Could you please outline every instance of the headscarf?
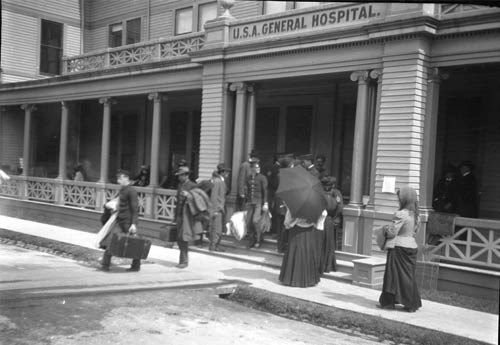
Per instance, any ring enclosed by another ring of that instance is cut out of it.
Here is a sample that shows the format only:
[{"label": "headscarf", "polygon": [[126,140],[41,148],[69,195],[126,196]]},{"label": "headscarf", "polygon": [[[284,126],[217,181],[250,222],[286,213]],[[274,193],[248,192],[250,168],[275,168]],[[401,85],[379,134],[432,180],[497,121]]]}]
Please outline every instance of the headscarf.
[{"label": "headscarf", "polygon": [[400,205],[400,210],[406,209],[414,214],[415,224],[418,224],[419,216],[418,196],[415,190],[409,186],[402,186],[397,193],[399,199]]}]

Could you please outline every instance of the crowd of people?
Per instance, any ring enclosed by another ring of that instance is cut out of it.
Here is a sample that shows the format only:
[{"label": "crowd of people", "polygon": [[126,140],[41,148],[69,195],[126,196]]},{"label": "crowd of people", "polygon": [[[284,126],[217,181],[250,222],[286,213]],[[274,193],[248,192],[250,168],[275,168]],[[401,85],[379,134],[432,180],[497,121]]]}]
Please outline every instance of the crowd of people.
[{"label": "crowd of people", "polygon": [[[335,254],[336,232],[342,222],[343,196],[336,186],[336,179],[324,168],[325,158],[309,154],[297,157],[292,154],[275,157],[272,165],[264,175],[261,171],[260,160],[252,150],[237,173],[236,210],[246,212],[246,248],[259,247],[262,243],[265,232],[273,228],[277,237],[277,251],[284,254],[278,280],[284,285],[298,287],[308,287],[317,285],[323,273],[337,270]],[[226,200],[230,187],[230,170],[222,163],[216,167],[210,179],[196,182],[190,179],[191,171],[187,164],[179,164],[175,173],[178,182],[175,220],[177,232],[176,238],[180,253],[177,268],[186,268],[189,263],[189,242],[199,243],[204,233],[208,233],[209,251],[225,251],[221,246],[221,238],[228,218]],[[416,190],[404,185],[398,192],[399,208],[395,213],[391,224],[383,228],[387,261],[382,290],[378,307],[386,309],[394,309],[396,304],[402,304],[407,312],[414,312],[422,306],[416,280],[417,244],[415,238],[419,228],[419,211]],[[324,208],[316,221],[293,214],[280,192],[280,172],[299,166],[321,183]],[[133,179],[127,171],[122,171],[117,175],[118,183],[122,186],[119,195],[118,227],[113,231],[135,233],[137,229],[137,193],[132,185],[145,186],[149,181],[149,170],[144,166],[139,175]],[[445,209],[456,211],[460,204],[453,199],[442,203]],[[462,178],[472,177],[470,164],[461,164]],[[111,256],[107,248],[104,254],[102,264],[104,270],[108,270]],[[448,175],[442,186],[449,191],[454,176]],[[140,270],[140,260],[134,260],[129,270],[136,271]],[[263,218],[273,222],[263,227]]]}]

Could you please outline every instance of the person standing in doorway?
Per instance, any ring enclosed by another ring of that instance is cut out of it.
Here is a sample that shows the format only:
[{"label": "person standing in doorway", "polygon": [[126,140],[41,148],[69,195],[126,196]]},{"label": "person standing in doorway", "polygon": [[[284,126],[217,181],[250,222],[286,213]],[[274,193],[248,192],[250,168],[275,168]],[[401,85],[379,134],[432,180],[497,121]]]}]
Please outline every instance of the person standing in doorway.
[{"label": "person standing in doorway", "polygon": [[460,175],[457,181],[457,194],[458,198],[457,203],[457,213],[462,217],[474,218],[478,218],[478,195],[476,178],[473,173],[474,167],[473,163],[470,161],[463,161],[459,167],[460,171]]},{"label": "person standing in doorway", "polygon": [[190,214],[186,214],[185,206],[190,190],[196,187],[195,183],[189,180],[190,170],[187,166],[181,166],[175,174],[179,181],[177,192],[176,217],[177,235],[177,242],[180,252],[178,268],[186,268],[188,265],[188,248],[189,240],[191,240],[191,234],[188,228],[192,222],[185,218],[190,216]]},{"label": "person standing in doorway", "polygon": [[237,211],[241,211],[244,209],[245,201],[245,191],[246,183],[247,179],[250,174],[251,166],[252,163],[258,163],[259,161],[256,154],[254,150],[249,153],[248,160],[242,163],[239,169],[237,181],[237,196],[236,205]]},{"label": "person standing in doorway", "polygon": [[220,243],[224,226],[225,212],[225,200],[227,187],[225,180],[226,180],[230,170],[226,168],[224,164],[222,163],[217,166],[217,174],[214,174],[212,181],[212,187],[210,197],[212,210],[211,210],[209,230],[210,238],[210,243],[209,250],[214,251],[223,252],[224,250],[220,247]]},{"label": "person standing in doorway", "polygon": [[307,154],[300,157],[298,157],[302,160],[302,164],[305,169],[314,176],[318,178],[320,174],[313,163],[313,155],[311,154]]},{"label": "person standing in doorway", "polygon": [[330,175],[329,174],[329,173],[325,166],[326,160],[325,156],[322,154],[321,154],[316,157],[316,162],[315,166],[318,172],[318,179],[322,180],[324,178]]},{"label": "person standing in doorway", "polygon": [[[102,242],[102,245],[105,249],[102,260],[102,271],[109,271],[112,257],[109,247],[110,247],[113,233],[128,233],[133,235],[137,233],[138,213],[138,198],[137,193],[130,179],[130,173],[125,170],[120,170],[117,175],[117,181],[120,186],[117,220],[117,225],[106,237]],[[131,267],[126,271],[140,271],[140,259],[133,259]]]},{"label": "person standing in doorway", "polygon": [[247,214],[246,217],[246,224],[249,238],[249,242],[247,246],[248,249],[254,247],[252,246],[260,247],[262,240],[262,230],[260,227],[260,219],[262,216],[262,212],[269,212],[267,190],[267,180],[265,176],[260,173],[260,167],[258,163],[252,161],[251,166],[250,175],[247,177],[245,193],[245,198],[247,202],[246,207]]}]

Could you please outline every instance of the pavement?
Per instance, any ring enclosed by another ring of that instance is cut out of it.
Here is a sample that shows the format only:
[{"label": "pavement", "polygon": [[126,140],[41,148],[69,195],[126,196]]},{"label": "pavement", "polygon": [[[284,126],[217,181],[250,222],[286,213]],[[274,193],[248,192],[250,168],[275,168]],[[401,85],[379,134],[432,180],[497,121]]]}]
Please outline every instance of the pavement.
[{"label": "pavement", "polygon": [[[154,264],[144,264],[140,272],[130,273],[123,272],[127,266],[120,267],[114,266],[111,273],[97,271],[93,268],[80,266],[82,276],[92,277],[93,284],[82,288],[103,289],[114,289],[125,284],[127,289],[138,288],[156,288],[167,287],[169,282],[187,285],[193,284],[230,287],[236,281],[248,283],[255,287],[272,292],[337,308],[380,317],[416,326],[469,338],[491,344],[498,344],[498,315],[491,314],[424,300],[422,308],[415,313],[407,313],[398,311],[382,310],[375,307],[381,291],[356,286],[340,280],[324,279],[315,287],[304,288],[285,287],[278,282],[279,269],[273,267],[196,252],[190,252],[190,260],[189,267],[183,270],[174,267],[178,260],[179,250],[153,245],[148,258]],[[80,246],[95,249],[95,234],[6,216],[0,216],[0,228]],[[18,288],[29,286],[29,282],[15,281],[27,279],[12,273],[1,273],[0,280],[0,289]],[[69,290],[75,292],[86,280],[76,273],[75,276],[66,276],[65,280]],[[46,286],[31,286],[32,291],[40,291],[50,289],[50,284]]]}]

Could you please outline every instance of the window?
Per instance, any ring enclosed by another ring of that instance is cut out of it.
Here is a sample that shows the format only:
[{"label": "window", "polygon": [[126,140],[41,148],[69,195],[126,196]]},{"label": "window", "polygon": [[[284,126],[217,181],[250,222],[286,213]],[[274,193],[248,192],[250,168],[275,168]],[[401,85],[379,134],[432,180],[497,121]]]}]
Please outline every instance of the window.
[{"label": "window", "polygon": [[283,12],[287,10],[287,5],[286,1],[265,1],[264,4],[264,14],[271,14]]},{"label": "window", "polygon": [[63,24],[49,21],[42,19],[41,26],[41,39],[40,62],[40,72],[43,73],[53,74],[55,75],[60,74],[62,51],[62,42]]},{"label": "window", "polygon": [[217,2],[210,2],[212,3],[208,3],[200,5],[199,4],[198,11],[198,31],[203,31],[204,29],[204,24],[209,20],[215,19],[217,16]]},{"label": "window", "polygon": [[[137,43],[141,41],[141,21],[140,17],[135,19],[127,20],[128,21],[113,24],[109,26],[109,41],[108,46],[112,48],[121,46],[127,44],[132,44]],[[124,36],[124,32],[126,33]]]},{"label": "window", "polygon": [[193,30],[193,9],[191,6],[190,8],[186,8],[177,10],[176,13],[175,34],[177,35],[187,33],[191,33]]},{"label": "window", "polygon": [[114,48],[112,47],[117,47],[122,45],[122,40],[123,26],[120,22],[119,24],[116,24],[110,25],[109,38],[109,47]]}]

